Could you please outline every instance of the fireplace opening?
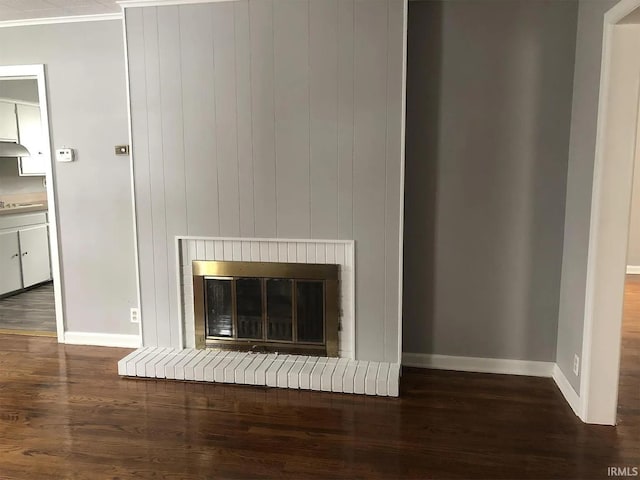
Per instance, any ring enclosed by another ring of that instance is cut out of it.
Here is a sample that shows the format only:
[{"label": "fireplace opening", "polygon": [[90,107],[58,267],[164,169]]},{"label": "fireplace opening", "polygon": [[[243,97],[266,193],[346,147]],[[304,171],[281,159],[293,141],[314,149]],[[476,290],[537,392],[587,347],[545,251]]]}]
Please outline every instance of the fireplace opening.
[{"label": "fireplace opening", "polygon": [[245,350],[273,351],[338,357],[338,265],[255,262],[237,262],[193,261],[193,271],[196,348],[212,347]]}]

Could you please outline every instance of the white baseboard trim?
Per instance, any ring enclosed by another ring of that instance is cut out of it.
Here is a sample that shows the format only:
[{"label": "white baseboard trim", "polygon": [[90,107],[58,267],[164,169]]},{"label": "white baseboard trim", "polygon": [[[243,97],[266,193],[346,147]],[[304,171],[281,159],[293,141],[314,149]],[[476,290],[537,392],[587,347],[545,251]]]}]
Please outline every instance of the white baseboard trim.
[{"label": "white baseboard trim", "polygon": [[552,377],[564,397],[576,415],[580,417],[579,408],[580,410],[580,399],[578,395],[571,385],[566,377],[556,363],[553,368],[553,373]]},{"label": "white baseboard trim", "polygon": [[629,274],[640,274],[640,266],[632,265],[628,265],[626,268],[626,273]]},{"label": "white baseboard trim", "polygon": [[520,375],[543,377],[552,377],[555,363],[551,362],[516,360],[453,356],[433,354],[409,353],[403,353],[402,360],[402,365],[413,367],[485,373]]},{"label": "white baseboard trim", "polygon": [[110,334],[86,332],[65,332],[64,337],[64,344],[82,345],[103,346],[110,347],[139,348],[141,345],[141,339],[139,335]]},{"label": "white baseboard trim", "polygon": [[452,356],[432,354],[410,353],[403,353],[402,360],[402,366],[483,373],[506,374],[545,377],[551,377],[554,381],[567,402],[577,416],[581,418],[580,413],[580,398],[556,363],[552,362],[531,361]]}]

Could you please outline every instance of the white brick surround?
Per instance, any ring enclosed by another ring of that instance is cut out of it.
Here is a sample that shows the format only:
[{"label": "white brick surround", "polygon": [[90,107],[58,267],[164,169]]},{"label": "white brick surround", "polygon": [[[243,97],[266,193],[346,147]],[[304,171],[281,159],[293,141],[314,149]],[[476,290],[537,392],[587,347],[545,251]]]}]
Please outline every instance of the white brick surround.
[{"label": "white brick surround", "polygon": [[295,240],[246,238],[193,237],[176,237],[177,267],[180,276],[178,296],[181,307],[179,320],[183,337],[181,344],[187,348],[195,348],[193,287],[192,280],[192,261],[242,261],[333,264],[339,265],[340,277],[340,304],[342,311],[341,323],[342,327],[339,333],[339,354],[341,358],[355,359],[355,275],[354,271],[355,261],[354,242],[341,240]]}]

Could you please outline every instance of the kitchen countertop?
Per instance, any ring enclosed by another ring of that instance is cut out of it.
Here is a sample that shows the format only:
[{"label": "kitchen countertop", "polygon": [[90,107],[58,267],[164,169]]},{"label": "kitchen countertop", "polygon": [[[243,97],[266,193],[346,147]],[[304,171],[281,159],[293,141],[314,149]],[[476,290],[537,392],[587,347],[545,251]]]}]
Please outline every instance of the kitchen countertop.
[{"label": "kitchen countertop", "polygon": [[20,214],[38,212],[46,212],[48,209],[47,203],[45,201],[44,203],[37,205],[23,207],[13,208],[0,208],[0,216],[16,214]]}]

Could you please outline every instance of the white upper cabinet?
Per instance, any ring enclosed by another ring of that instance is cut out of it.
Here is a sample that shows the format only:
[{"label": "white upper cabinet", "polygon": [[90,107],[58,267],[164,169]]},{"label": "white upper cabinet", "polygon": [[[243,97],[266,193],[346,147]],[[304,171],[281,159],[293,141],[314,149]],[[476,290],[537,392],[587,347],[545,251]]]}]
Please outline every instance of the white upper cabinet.
[{"label": "white upper cabinet", "polygon": [[31,155],[30,157],[21,157],[19,163],[20,175],[45,175],[47,157],[44,152],[46,151],[43,144],[42,126],[39,106],[24,104],[16,104],[17,113],[18,135],[20,143],[28,149]]},{"label": "white upper cabinet", "polygon": [[30,153],[31,157],[20,157],[19,162],[19,174],[25,176],[46,174],[47,150],[43,137],[40,109],[38,105],[18,103],[4,100],[0,100],[0,141],[20,142]]},{"label": "white upper cabinet", "polygon": [[15,103],[10,102],[0,101],[0,141],[6,141],[17,142],[18,140],[17,119],[16,121]]}]

